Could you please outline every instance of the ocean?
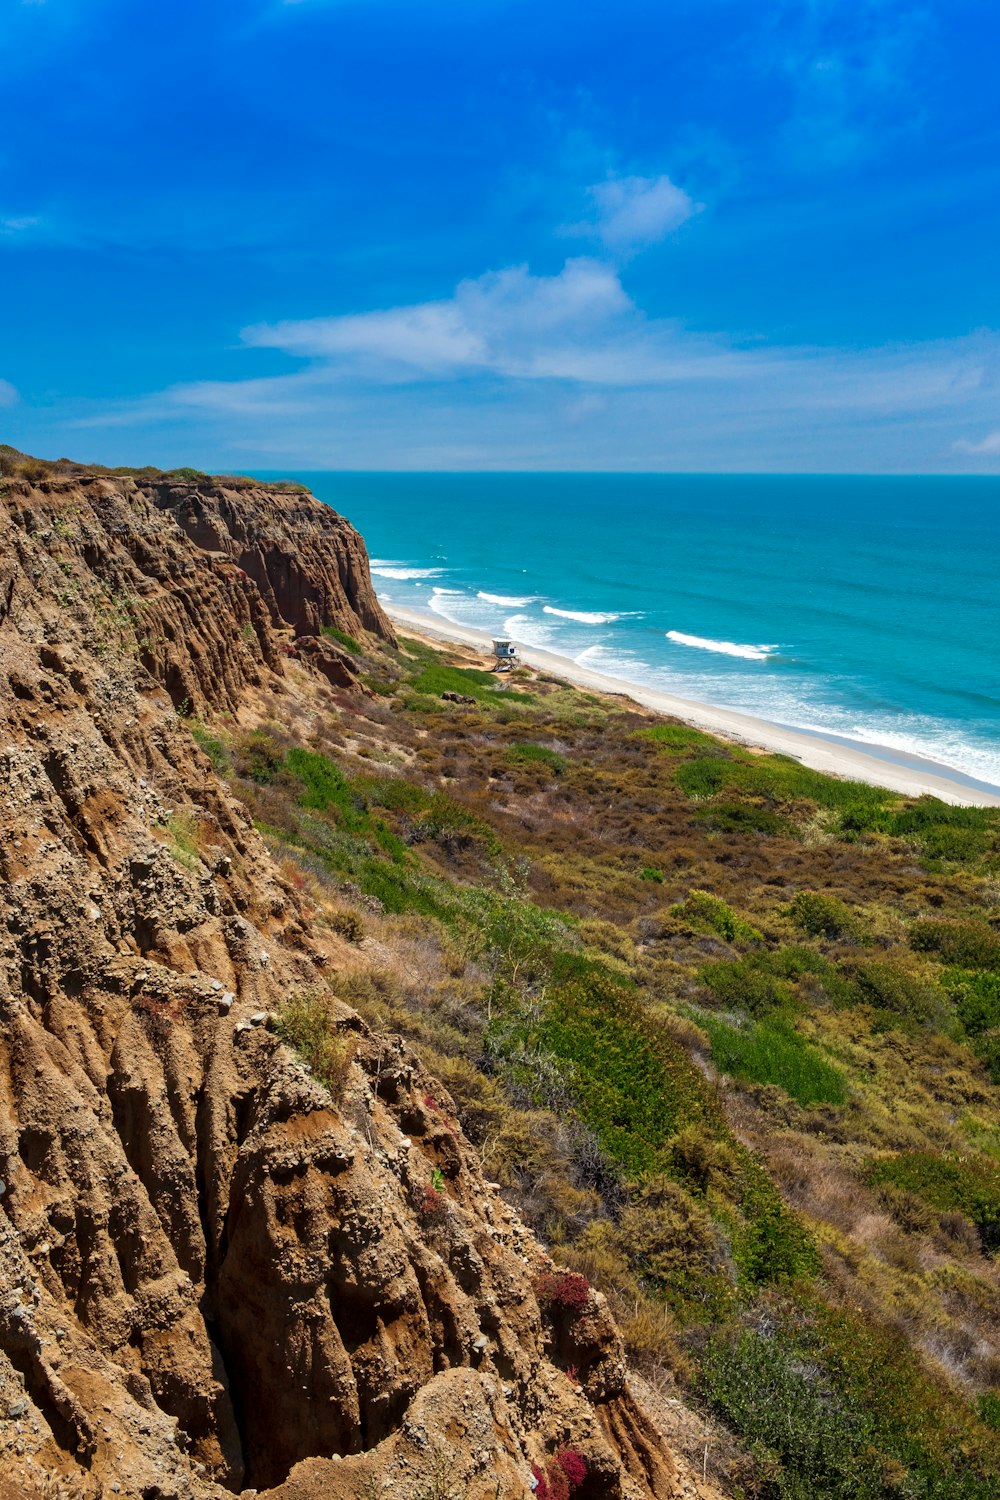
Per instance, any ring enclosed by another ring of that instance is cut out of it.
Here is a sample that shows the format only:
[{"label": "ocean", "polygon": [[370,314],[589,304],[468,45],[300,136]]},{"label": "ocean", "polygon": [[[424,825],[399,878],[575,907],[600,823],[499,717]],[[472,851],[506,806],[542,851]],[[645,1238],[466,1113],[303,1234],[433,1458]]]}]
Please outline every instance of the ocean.
[{"label": "ocean", "polygon": [[745,712],[766,720],[937,762],[990,789],[1000,785],[1000,478],[914,477],[531,474],[394,474],[326,472],[294,475],[354,523],[366,539],[381,599],[553,651],[623,680]]}]

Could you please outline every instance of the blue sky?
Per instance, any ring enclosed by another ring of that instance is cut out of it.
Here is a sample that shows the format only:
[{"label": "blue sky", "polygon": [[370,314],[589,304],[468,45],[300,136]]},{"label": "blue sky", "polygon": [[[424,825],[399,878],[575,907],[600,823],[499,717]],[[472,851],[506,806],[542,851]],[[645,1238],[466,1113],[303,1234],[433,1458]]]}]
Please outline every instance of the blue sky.
[{"label": "blue sky", "polygon": [[0,15],[4,81],[0,105],[0,434],[29,451],[123,463],[195,464],[212,468],[491,468],[938,471],[1000,471],[1000,95],[995,76],[1000,20],[994,1],[760,0],[262,0],[4,0]]}]

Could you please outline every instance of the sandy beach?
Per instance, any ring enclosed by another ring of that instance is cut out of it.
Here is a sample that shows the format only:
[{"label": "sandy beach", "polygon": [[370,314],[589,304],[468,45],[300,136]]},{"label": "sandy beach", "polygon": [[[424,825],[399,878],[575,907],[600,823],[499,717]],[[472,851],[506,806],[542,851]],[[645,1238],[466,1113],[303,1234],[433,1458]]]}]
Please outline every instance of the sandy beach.
[{"label": "sandy beach", "polygon": [[[629,683],[590,669],[566,657],[517,643],[521,659],[528,665],[582,688],[626,697],[644,708],[667,715],[736,743],[785,754],[818,771],[884,787],[911,796],[930,794],[957,805],[1000,806],[1000,788],[991,788],[948,767],[876,745],[850,741],[777,724],[735,711]],[[449,642],[490,653],[491,639],[487,632],[460,627],[437,617],[383,601],[383,607],[400,630],[436,643]]]}]

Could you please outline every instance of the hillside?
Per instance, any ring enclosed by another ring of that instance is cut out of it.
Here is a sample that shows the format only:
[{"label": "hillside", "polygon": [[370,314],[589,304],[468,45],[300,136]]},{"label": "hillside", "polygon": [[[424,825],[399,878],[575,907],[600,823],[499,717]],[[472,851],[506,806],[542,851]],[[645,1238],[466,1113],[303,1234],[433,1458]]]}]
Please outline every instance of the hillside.
[{"label": "hillside", "polygon": [[342,978],[355,961],[358,920],[347,892],[317,909],[294,871],[271,858],[244,803],[221,776],[203,718],[247,728],[281,710],[301,729],[336,724],[369,700],[357,678],[351,631],[392,655],[395,639],[371,592],[363,543],[346,522],[299,490],[149,474],[112,476],[40,466],[6,453],[0,491],[0,741],[5,787],[0,864],[5,916],[0,975],[0,1491],[21,1496],[217,1496],[246,1488],[285,1497],[408,1494],[527,1495],[533,1464],[552,1494],[572,1481],[584,1497],[692,1493],[650,1417],[628,1389],[619,1336],[601,1298],[576,1277],[565,1283],[484,1172],[446,1093],[397,1034],[367,1027],[348,1003]]},{"label": "hillside", "polygon": [[6,775],[0,867],[6,917],[0,985],[0,1451],[10,1494],[346,1497],[790,1497],[994,1496],[1000,1473],[1000,818],[831,779],[531,672],[499,682],[468,654],[396,637],[372,593],[363,543],[347,522],[299,489],[238,480],[40,464],[4,449],[0,482],[0,747]]}]

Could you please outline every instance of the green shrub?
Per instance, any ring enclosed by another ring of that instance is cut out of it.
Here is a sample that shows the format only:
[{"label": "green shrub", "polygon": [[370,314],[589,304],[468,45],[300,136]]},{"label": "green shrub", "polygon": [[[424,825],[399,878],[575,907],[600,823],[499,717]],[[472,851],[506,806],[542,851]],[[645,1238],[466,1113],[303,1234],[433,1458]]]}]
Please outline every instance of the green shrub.
[{"label": "green shrub", "polygon": [[353,636],[333,625],[329,624],[320,627],[320,634],[333,640],[342,646],[351,653],[358,656],[363,655],[363,647]]},{"label": "green shrub", "polygon": [[727,752],[720,749],[703,754],[678,766],[676,778],[682,790],[692,799],[704,799],[715,795],[725,786],[730,785],[730,759]]},{"label": "green shrub", "polygon": [[754,957],[736,960],[720,960],[703,965],[698,972],[699,979],[725,1007],[734,1010],[742,1010],[755,1017],[790,1004],[793,997],[788,988],[771,974]]},{"label": "green shrub", "polygon": [[937,953],[945,963],[967,969],[1000,970],[1000,938],[984,923],[926,919],[913,922],[909,930],[910,944],[916,951]]},{"label": "green shrub", "polygon": [[1000,1165],[987,1157],[971,1153],[963,1155],[926,1152],[908,1152],[872,1163],[865,1174],[871,1184],[889,1183],[916,1194],[940,1212],[961,1212],[977,1227],[985,1249],[992,1252],[1000,1251]]},{"label": "green shrub", "polygon": [[785,1500],[883,1500],[887,1493],[872,1452],[876,1424],[864,1409],[847,1404],[825,1372],[803,1359],[778,1332],[761,1333],[748,1329],[714,1337],[703,1356],[700,1384],[705,1400],[751,1447],[770,1476],[769,1493]]},{"label": "green shrub", "polygon": [[812,948],[794,944],[756,957],[756,963],[775,975],[801,985],[804,980],[807,994],[818,988],[837,1005],[849,1005],[856,1000],[856,991],[836,965]]},{"label": "green shrub", "polygon": [[235,766],[238,773],[259,785],[270,785],[284,766],[287,746],[277,736],[266,730],[258,729],[238,741],[235,754]]},{"label": "green shrub", "polygon": [[436,792],[431,795],[414,821],[412,831],[414,840],[431,839],[445,846],[463,846],[475,842],[481,843],[488,852],[496,857],[500,852],[500,843],[494,831],[485,823],[444,793]]},{"label": "green shrub", "polygon": [[799,1305],[765,1311],[757,1327],[723,1331],[712,1339],[704,1356],[701,1386],[706,1400],[742,1437],[759,1461],[766,1487],[754,1493],[793,1500],[993,1500],[1000,1470],[1000,1444],[963,1398],[928,1372],[901,1335],[851,1313],[827,1307],[814,1298],[803,1297]]},{"label": "green shrub", "polygon": [[412,685],[417,694],[440,697],[444,692],[456,692],[473,697],[484,703],[495,703],[509,694],[514,695],[519,703],[532,702],[532,695],[506,687],[505,679],[494,673],[480,669],[455,667],[436,662],[425,666],[413,680]]},{"label": "green shrub", "polygon": [[697,1020],[711,1038],[713,1060],[721,1072],[756,1083],[777,1085],[803,1106],[844,1103],[847,1096],[845,1079],[841,1071],[828,1062],[785,1021],[777,1018],[738,1028],[708,1013],[702,1013]]},{"label": "green shrub", "polygon": [[944,1029],[951,1018],[947,995],[938,986],[908,972],[887,961],[867,961],[856,966],[852,974],[861,1003],[874,1007],[877,1022],[886,1029],[900,1024],[905,1029]]},{"label": "green shrub", "polygon": [[333,1003],[330,996],[314,991],[292,994],[278,1011],[275,1021],[275,1031],[310,1067],[314,1076],[335,1098],[339,1098],[356,1048],[357,1038],[355,1033],[337,1031],[333,1016]]},{"label": "green shrub", "polygon": [[864,944],[870,940],[868,929],[857,913],[836,897],[822,893],[810,891],[799,891],[791,903],[790,915],[797,926],[810,935],[843,940]]},{"label": "green shrub", "polygon": [[640,880],[661,884],[664,882],[664,875],[662,870],[652,867],[643,867],[640,873]]},{"label": "green shrub", "polygon": [[787,819],[755,803],[733,802],[714,802],[696,810],[694,816],[697,823],[711,832],[734,834],[755,833],[767,836],[793,836],[796,831],[794,825]]},{"label": "green shrub", "polygon": [[990,847],[998,828],[997,810],[977,807],[952,806],[930,796],[924,796],[893,815],[889,831],[899,836],[914,838],[926,856],[932,859],[944,859],[962,863],[974,862],[983,856]]},{"label": "green shrub", "polygon": [[553,750],[537,743],[514,743],[507,749],[506,758],[511,764],[543,764],[557,775],[561,775],[566,767],[566,757]]},{"label": "green shrub", "polygon": [[681,724],[666,723],[652,726],[637,732],[636,738],[653,743],[659,748],[669,753],[680,754],[692,749],[718,750],[719,742],[708,735],[689,726]]},{"label": "green shrub", "polygon": [[941,983],[954,1001],[958,1017],[967,1034],[973,1038],[1000,1026],[1000,973],[982,972],[954,968],[945,971],[941,978]]},{"label": "green shrub", "polygon": [[689,921],[712,930],[731,942],[745,944],[759,944],[764,940],[758,929],[738,916],[725,901],[705,891],[696,890],[691,892],[679,910]]}]

